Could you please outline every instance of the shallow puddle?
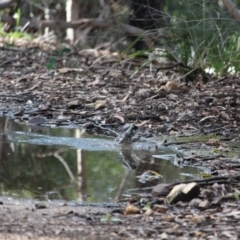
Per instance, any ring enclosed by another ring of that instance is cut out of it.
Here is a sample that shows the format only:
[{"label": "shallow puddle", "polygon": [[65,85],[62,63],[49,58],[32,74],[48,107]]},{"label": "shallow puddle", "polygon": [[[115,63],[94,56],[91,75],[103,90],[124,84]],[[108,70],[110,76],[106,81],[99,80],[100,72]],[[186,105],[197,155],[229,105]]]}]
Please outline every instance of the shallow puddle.
[{"label": "shallow puddle", "polygon": [[[120,148],[119,144],[114,140],[101,136],[88,134],[81,130],[73,128],[52,128],[48,127],[31,129],[28,125],[22,123],[18,123],[6,118],[0,118],[1,135],[0,148],[1,152],[0,167],[0,196],[29,199],[33,198],[48,199],[59,199],[74,200],[92,202],[106,202],[118,200],[126,189],[142,187],[154,185],[160,182],[171,182],[188,179],[192,176],[196,177],[200,170],[195,168],[187,167],[179,168],[172,163],[177,152],[169,148],[161,147],[156,148],[156,143],[145,142],[139,143],[134,145],[131,151],[131,159],[127,159],[125,153]],[[154,171],[163,175],[162,179],[144,183],[140,183],[137,177],[148,170]]]}]

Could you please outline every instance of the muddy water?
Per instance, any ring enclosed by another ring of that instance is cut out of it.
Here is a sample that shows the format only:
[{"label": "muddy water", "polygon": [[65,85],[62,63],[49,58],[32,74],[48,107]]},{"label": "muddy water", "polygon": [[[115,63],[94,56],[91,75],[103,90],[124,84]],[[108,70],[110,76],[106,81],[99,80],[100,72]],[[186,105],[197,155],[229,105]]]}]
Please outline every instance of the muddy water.
[{"label": "muddy water", "polygon": [[[173,160],[176,154],[174,150],[158,146],[156,149],[156,143],[146,142],[142,142],[134,145],[131,151],[131,160],[127,159],[119,146],[117,141],[98,135],[90,135],[81,130],[73,128],[30,128],[27,124],[21,123],[17,123],[9,119],[4,118],[0,118],[0,127],[1,131],[0,148],[1,153],[0,164],[0,195],[5,197],[30,199],[34,198],[47,199],[61,199],[94,202],[107,202],[117,200],[121,197],[123,192],[127,189],[153,185],[159,182],[172,182],[191,178],[191,176],[196,176],[200,170],[195,168],[187,167],[179,168],[173,164]],[[155,180],[151,182],[140,183],[137,177],[147,170],[155,171],[163,176],[162,180]]]}]

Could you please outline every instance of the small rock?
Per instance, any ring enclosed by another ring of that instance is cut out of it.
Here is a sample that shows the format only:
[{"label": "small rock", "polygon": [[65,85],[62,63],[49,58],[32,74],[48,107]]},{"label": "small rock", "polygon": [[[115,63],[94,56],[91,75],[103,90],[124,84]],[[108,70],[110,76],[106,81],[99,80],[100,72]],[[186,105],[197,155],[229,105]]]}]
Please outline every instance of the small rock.
[{"label": "small rock", "polygon": [[36,209],[43,209],[47,208],[47,204],[42,202],[38,203],[35,204]]},{"label": "small rock", "polygon": [[167,196],[166,199],[166,203],[170,204],[173,203],[177,203],[179,201],[185,201],[185,197],[182,191],[182,189],[187,185],[185,184],[181,184],[174,186],[174,187],[171,191]]},{"label": "small rock", "polygon": [[200,188],[198,184],[194,182],[187,184],[186,187],[183,188],[182,192],[186,195],[187,199],[187,201],[189,201],[198,196],[200,192]]},{"label": "small rock", "polygon": [[171,191],[166,198],[166,203],[170,204],[172,203],[176,203],[180,201],[184,202],[192,200],[194,198],[198,197],[198,196],[200,192],[200,188],[198,184],[194,182],[187,184],[181,184],[174,186],[174,187]]},{"label": "small rock", "polygon": [[208,200],[204,200],[203,202],[202,200],[198,207],[202,209],[207,209],[210,205],[210,204]]},{"label": "small rock", "polygon": [[172,185],[168,184],[162,184],[164,183],[160,184],[159,184],[154,187],[153,187],[152,191],[152,195],[155,196],[166,196],[168,195],[170,191],[170,186]]}]

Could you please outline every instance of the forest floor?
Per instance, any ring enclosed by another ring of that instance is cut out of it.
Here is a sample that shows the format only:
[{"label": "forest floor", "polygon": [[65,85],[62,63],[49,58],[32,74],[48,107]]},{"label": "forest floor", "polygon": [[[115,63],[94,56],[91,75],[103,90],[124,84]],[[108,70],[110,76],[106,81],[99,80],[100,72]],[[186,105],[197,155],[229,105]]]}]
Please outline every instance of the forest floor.
[{"label": "forest floor", "polygon": [[[160,197],[149,194],[145,197],[152,207],[146,210],[140,204],[142,197],[129,203],[98,205],[82,205],[65,202],[61,203],[52,202],[40,203],[35,201],[27,202],[22,201],[12,202],[2,198],[0,202],[0,215],[2,220],[0,226],[0,239],[177,239],[239,239],[240,233],[238,226],[240,221],[239,200],[240,193],[239,172],[240,160],[237,156],[229,157],[228,143],[239,145],[240,115],[240,81],[238,76],[230,76],[219,78],[208,76],[198,70],[186,78],[186,70],[178,67],[156,71],[157,65],[141,67],[147,59],[129,59],[105,50],[86,49],[73,52],[66,48],[51,50],[51,45],[39,48],[39,43],[23,42],[17,46],[11,45],[1,39],[0,44],[0,114],[9,116],[18,121],[29,121],[34,124],[62,126],[73,125],[95,132],[99,132],[116,137],[125,131],[125,124],[133,123],[137,129],[134,140],[165,135],[172,136],[185,136],[204,135],[213,136],[211,140],[203,144],[213,146],[217,153],[212,161],[210,156],[204,160],[193,157],[187,160],[191,163],[202,160],[219,176],[200,184],[200,192],[193,200],[185,202],[180,201],[176,204],[166,204],[165,198],[167,194]],[[131,206],[134,210],[126,210],[127,206]]]}]

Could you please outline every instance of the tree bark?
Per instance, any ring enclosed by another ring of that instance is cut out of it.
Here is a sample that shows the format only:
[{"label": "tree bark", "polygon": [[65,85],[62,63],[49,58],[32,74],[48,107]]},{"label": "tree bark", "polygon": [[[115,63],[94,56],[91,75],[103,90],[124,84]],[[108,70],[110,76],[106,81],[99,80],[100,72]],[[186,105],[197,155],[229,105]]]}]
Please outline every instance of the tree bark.
[{"label": "tree bark", "polygon": [[[66,20],[67,22],[76,21],[79,19],[79,8],[78,1],[76,0],[66,0]],[[74,32],[74,29],[70,28],[66,30],[67,34],[67,39],[69,39],[72,44],[75,40],[77,36],[76,35],[76,29]]]}]

